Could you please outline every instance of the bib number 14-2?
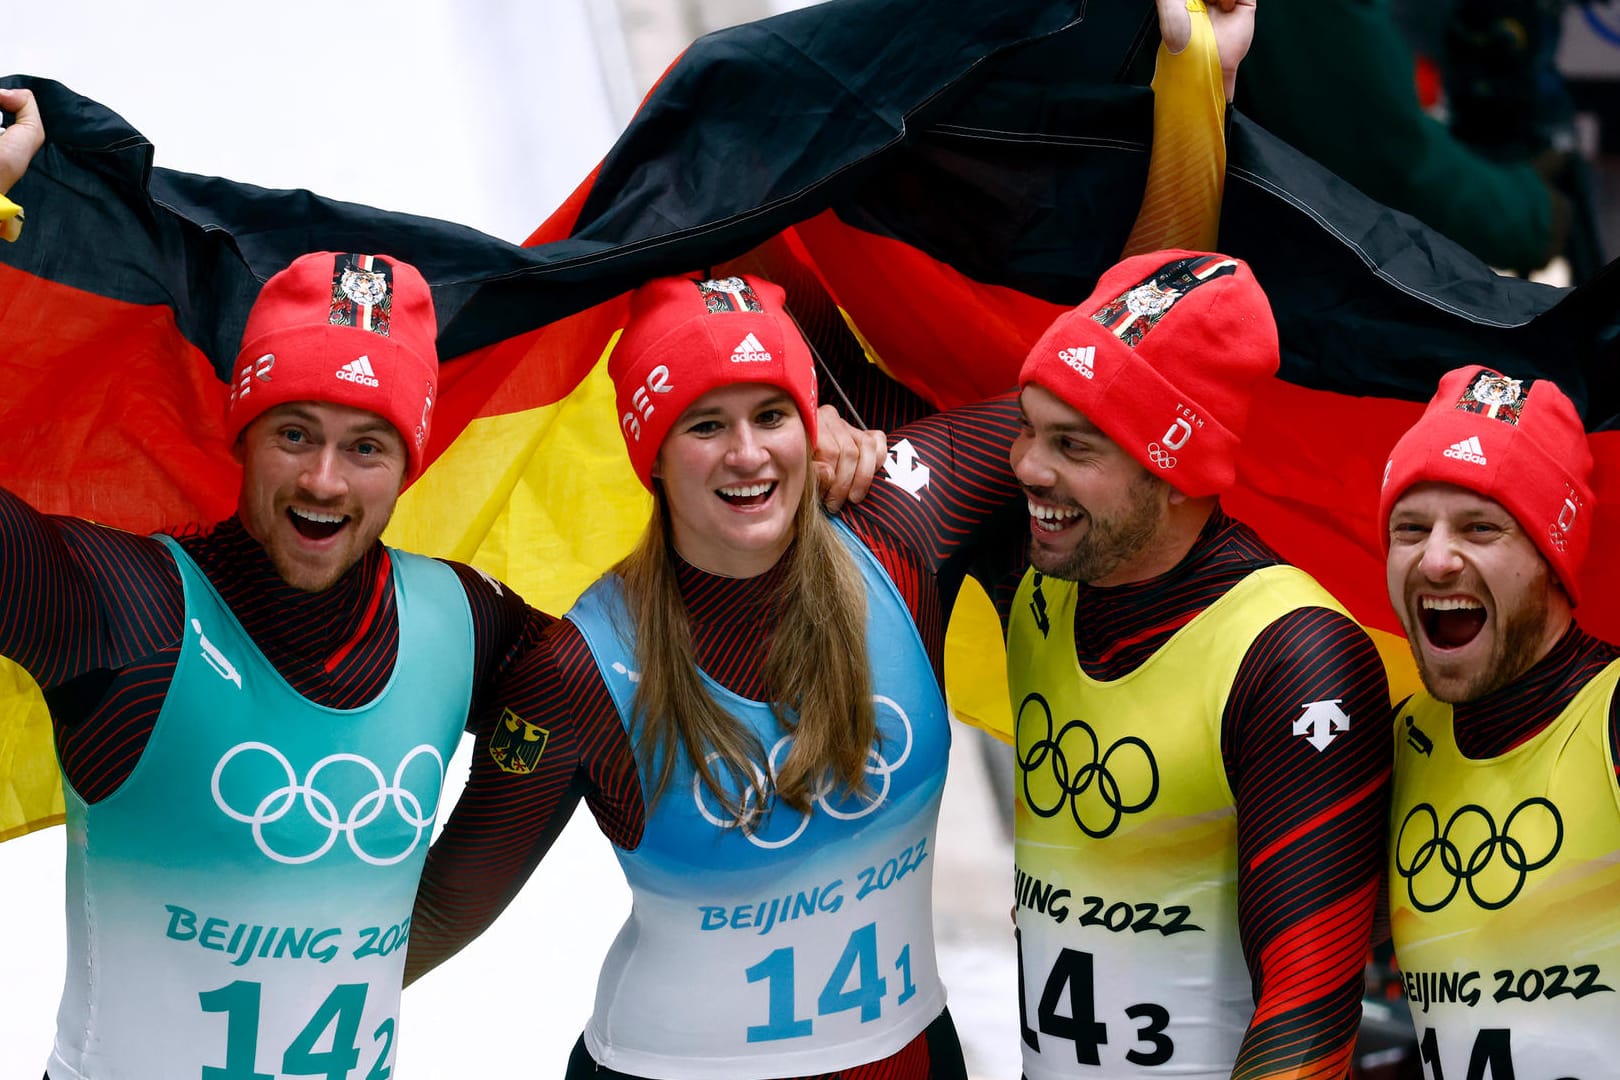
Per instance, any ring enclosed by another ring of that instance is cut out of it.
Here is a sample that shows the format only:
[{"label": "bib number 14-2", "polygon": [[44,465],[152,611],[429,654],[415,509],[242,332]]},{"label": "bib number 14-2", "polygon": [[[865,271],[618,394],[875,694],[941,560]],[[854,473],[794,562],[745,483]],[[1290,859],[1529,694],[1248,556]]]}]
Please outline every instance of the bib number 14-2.
[{"label": "bib number 14-2", "polygon": [[[202,1012],[226,1014],[226,1046],[224,1066],[203,1066],[199,1080],[276,1080],[276,1075],[324,1077],[328,1080],[348,1080],[361,1059],[358,1037],[368,988],[365,983],[336,985],[284,1052],[278,1075],[257,1072],[262,984],[241,979],[224,987],[199,994]],[[372,1032],[372,1045],[381,1047],[363,1080],[390,1080],[391,1068],[384,1065],[392,1048],[395,1032],[395,1019],[389,1016]],[[329,1042],[324,1036],[331,1030]]]}]

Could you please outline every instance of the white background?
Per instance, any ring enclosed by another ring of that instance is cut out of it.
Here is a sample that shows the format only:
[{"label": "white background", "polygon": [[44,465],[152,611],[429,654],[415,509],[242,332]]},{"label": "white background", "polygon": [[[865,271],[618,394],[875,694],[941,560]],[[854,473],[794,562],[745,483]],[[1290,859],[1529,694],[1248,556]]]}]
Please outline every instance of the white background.
[{"label": "white background", "polygon": [[[0,72],[49,76],[114,109],[155,144],[157,164],[275,187],[305,187],[328,196],[458,221],[516,242],[526,237],[594,166],[628,118],[648,81],[684,45],[674,3],[624,0],[629,46],[616,8],[603,0],[484,0],[452,6],[446,0],[344,5],[297,0],[249,7],[222,0],[121,4],[92,0],[8,4],[0,30]],[[628,909],[628,893],[607,845],[582,810],[509,912],[484,937],[405,994],[397,1080],[498,1076],[557,1077],[590,1011],[598,963]],[[1010,1080],[1018,1075],[1010,925],[1010,850],[988,806],[974,734],[959,728],[936,880],[942,970],[975,1077]],[[38,1078],[48,1054],[63,971],[62,829],[56,828],[0,845],[0,1080]],[[466,776],[466,747],[450,766],[454,785]]]},{"label": "white background", "polygon": [[304,187],[329,196],[457,221],[519,242],[571,191],[607,149],[639,100],[613,6],[592,0],[484,1],[453,6],[445,0],[397,0],[384,4],[328,4],[305,0],[248,5],[221,0],[161,0],[124,4],[90,0],[7,4],[0,28],[0,71],[51,77],[115,110],[155,144],[158,165],[278,187]]}]

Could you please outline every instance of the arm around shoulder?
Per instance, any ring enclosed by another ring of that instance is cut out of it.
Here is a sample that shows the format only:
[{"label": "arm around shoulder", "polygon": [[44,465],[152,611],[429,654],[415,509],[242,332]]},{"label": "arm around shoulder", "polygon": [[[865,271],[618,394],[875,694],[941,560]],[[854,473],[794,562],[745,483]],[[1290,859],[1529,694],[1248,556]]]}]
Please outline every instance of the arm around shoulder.
[{"label": "arm around shoulder", "polygon": [[[469,779],[443,831],[429,851],[413,914],[405,977],[410,983],[459,951],[491,925],[517,895],[565,826],[581,796],[588,798],[602,828],[615,842],[633,844],[631,830],[620,821],[639,811],[639,793],[629,759],[628,742],[608,699],[606,715],[589,693],[580,693],[579,678],[595,677],[570,660],[566,647],[579,638],[571,623],[557,621],[538,640],[520,652],[501,679],[488,710],[493,720],[477,730]],[[610,779],[628,771],[630,795],[621,795]],[[622,801],[626,808],[622,816],[612,810]]]}]

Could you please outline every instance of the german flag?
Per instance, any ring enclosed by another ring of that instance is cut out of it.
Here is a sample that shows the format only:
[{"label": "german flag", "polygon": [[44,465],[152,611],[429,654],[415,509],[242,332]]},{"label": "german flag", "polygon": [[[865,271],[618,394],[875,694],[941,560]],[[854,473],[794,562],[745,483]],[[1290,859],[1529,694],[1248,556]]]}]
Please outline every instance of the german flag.
[{"label": "german flag", "polygon": [[[403,496],[389,542],[470,562],[512,584],[533,604],[557,612],[632,542],[647,505],[621,450],[602,361],[625,312],[623,294],[653,274],[746,267],[789,284],[791,301],[825,353],[854,342],[883,372],[936,409],[1006,390],[1030,344],[1057,313],[1081,300],[1126,247],[1149,174],[1156,28],[1152,3],[1013,0],[999,5],[842,0],[701,38],[665,75],[599,168],[521,247],[443,222],[154,168],[151,145],[112,111],[44,78],[7,78],[36,91],[51,140],[12,194],[30,213],[22,239],[0,251],[0,483],[41,509],[146,532],[220,519],[233,511],[237,474],[221,434],[224,386],[252,297],[270,275],[307,250],[381,252],[416,264],[435,292],[444,369],[426,475]],[[1283,369],[1259,397],[1229,509],[1323,582],[1369,627],[1393,632],[1373,514],[1384,455],[1447,369],[1470,362],[1562,383],[1598,432],[1615,412],[1615,267],[1572,292],[1501,277],[1414,221],[1375,204],[1240,116],[1230,117],[1219,250],[1249,261],[1277,309]],[[25,674],[0,669],[0,838],[60,819],[60,795],[43,704]],[[1599,635],[1620,636],[1620,577],[1594,558],[1584,581],[1583,623]],[[957,711],[985,719],[1005,707],[1003,686],[984,674],[953,682]],[[1599,470],[1600,538],[1620,512],[1611,469]],[[1593,445],[1604,466],[1620,455],[1613,435],[1597,433]]]}]

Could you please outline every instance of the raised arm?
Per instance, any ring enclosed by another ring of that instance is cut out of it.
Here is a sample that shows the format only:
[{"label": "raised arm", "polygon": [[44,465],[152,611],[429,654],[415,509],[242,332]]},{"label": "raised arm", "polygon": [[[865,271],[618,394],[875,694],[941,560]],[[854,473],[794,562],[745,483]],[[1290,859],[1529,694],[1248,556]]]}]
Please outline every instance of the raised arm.
[{"label": "raised arm", "polygon": [[1226,109],[1234,91],[1238,66],[1247,54],[1254,33],[1255,0],[1157,0],[1162,42],[1154,75],[1154,127],[1149,170],[1141,207],[1123,255],[1130,255],[1171,248],[1216,250],[1226,167],[1225,127]]},{"label": "raised arm", "polygon": [[[179,583],[171,561],[156,541],[74,519],[42,515],[13,493],[0,490],[0,655],[18,664],[47,692],[90,673],[117,668],[173,642],[180,630]],[[20,210],[4,196],[21,179],[46,136],[32,90],[0,87],[0,110],[12,118],[0,133],[0,234],[13,241],[21,221]],[[72,723],[75,717],[71,703],[53,710],[59,722]]]},{"label": "raised arm", "polygon": [[1257,1003],[1232,1075],[1243,1080],[1343,1076],[1348,1068],[1358,1027],[1366,961],[1381,878],[1389,786],[1388,695],[1383,668],[1368,636],[1346,616],[1321,608],[1305,608],[1284,616],[1257,638],[1239,670],[1223,721],[1223,751],[1237,804],[1240,931]]},{"label": "raised arm", "polygon": [[29,163],[44,141],[45,133],[36,102],[30,90],[18,88],[8,89],[0,88],[0,111],[13,114],[13,119],[0,133],[0,239],[15,241],[20,233],[23,217],[21,208],[4,196],[26,171]]},{"label": "raised arm", "polygon": [[[176,641],[180,631],[181,599],[179,580],[172,561],[157,541],[73,519],[42,515],[10,492],[0,489],[0,613],[0,655],[18,663],[46,692],[92,672],[116,669]],[[57,719],[71,724],[71,714]]]},{"label": "raised arm", "polygon": [[1252,44],[1255,25],[1256,0],[1211,0],[1207,6],[1200,0],[1157,0],[1157,11],[1163,47],[1168,55],[1180,55],[1195,39],[1194,13],[1206,14],[1222,77],[1225,101],[1230,102],[1234,95],[1238,67]]}]

